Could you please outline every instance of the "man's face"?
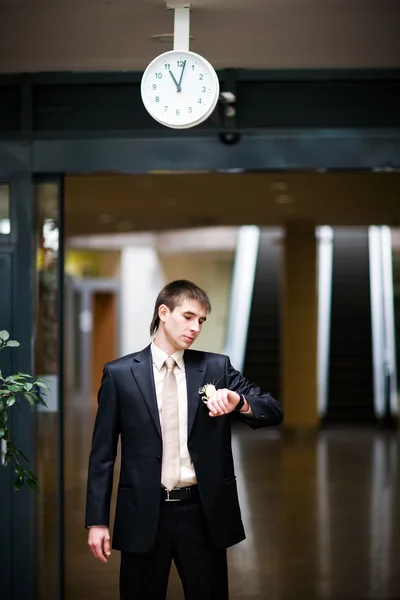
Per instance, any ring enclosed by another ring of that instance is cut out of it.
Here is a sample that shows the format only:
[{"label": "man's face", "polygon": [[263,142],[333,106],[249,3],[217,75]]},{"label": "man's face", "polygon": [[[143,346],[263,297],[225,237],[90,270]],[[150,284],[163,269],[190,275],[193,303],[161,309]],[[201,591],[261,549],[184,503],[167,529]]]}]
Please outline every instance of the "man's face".
[{"label": "man's face", "polygon": [[171,311],[164,305],[160,307],[159,314],[166,342],[176,351],[189,349],[201,332],[202,326],[206,319],[206,310],[198,301],[185,298]]}]

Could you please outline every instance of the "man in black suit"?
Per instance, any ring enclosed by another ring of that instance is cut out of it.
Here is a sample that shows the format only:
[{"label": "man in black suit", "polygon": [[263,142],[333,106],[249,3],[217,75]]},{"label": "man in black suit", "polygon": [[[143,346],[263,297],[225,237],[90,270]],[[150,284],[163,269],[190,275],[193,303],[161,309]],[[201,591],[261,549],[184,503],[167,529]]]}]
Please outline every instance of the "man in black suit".
[{"label": "man in black suit", "polygon": [[[121,440],[121,463],[112,547],[121,552],[120,583],[120,600],[165,600],[171,563],[173,559],[183,584],[185,600],[224,600],[228,599],[227,548],[245,539],[238,498],[231,445],[231,419],[228,415],[236,410],[252,429],[281,424],[283,417],[281,405],[271,396],[249,382],[231,365],[228,357],[189,349],[200,333],[211,307],[207,294],[192,282],[181,280],[166,285],[157,297],[151,329],[154,340],[146,349],[105,364],[100,391],[88,471],[86,526],[89,530],[88,544],[95,557],[106,563],[110,554],[109,517],[114,465],[119,437]],[[215,384],[205,389],[200,391],[206,384]]]}]

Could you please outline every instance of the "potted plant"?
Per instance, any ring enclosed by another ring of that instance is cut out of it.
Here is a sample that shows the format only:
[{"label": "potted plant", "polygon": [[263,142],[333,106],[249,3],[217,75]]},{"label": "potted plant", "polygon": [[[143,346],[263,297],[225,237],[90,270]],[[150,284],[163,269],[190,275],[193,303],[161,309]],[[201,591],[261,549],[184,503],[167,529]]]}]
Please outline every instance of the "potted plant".
[{"label": "potted plant", "polygon": [[[14,466],[15,475],[14,490],[19,490],[25,483],[34,491],[39,492],[39,482],[37,476],[23,465],[30,462],[23,451],[17,447],[12,435],[9,425],[9,415],[11,410],[21,409],[21,401],[26,400],[33,408],[38,404],[47,405],[43,397],[48,390],[47,385],[40,379],[33,380],[31,375],[19,372],[15,374],[6,375],[2,373],[0,360],[0,440],[3,456],[3,466]],[[0,330],[0,352],[7,348],[14,348],[20,345],[16,340],[11,340],[8,331]]]}]

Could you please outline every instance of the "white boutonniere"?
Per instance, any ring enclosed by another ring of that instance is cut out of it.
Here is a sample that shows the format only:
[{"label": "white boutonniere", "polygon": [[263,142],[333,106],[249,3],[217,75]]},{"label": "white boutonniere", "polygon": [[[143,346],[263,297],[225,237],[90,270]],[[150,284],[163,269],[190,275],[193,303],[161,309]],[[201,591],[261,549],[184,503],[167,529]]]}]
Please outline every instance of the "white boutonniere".
[{"label": "white boutonniere", "polygon": [[205,404],[206,403],[210,400],[211,395],[215,390],[216,392],[216,388],[214,384],[207,384],[205,385],[199,389],[199,394],[201,394],[201,398]]},{"label": "white boutonniere", "polygon": [[204,403],[206,403],[210,400],[211,396],[212,393],[217,390],[216,386],[221,379],[227,374],[225,373],[215,382],[217,383],[209,383],[205,385],[199,389],[199,393]]}]

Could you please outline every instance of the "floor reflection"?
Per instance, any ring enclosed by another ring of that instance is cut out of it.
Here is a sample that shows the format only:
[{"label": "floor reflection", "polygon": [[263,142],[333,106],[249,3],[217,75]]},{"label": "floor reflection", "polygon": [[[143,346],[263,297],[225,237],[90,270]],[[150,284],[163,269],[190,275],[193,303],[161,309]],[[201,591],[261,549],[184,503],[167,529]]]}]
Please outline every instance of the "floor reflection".
[{"label": "floor reflection", "polygon": [[[366,430],[324,431],[311,438],[290,438],[275,430],[251,430],[245,426],[235,427],[233,442],[241,503],[247,538],[243,543],[229,550],[231,600],[284,600],[393,599],[400,589],[400,572],[397,567],[400,545],[399,481],[397,468],[400,445],[397,434]],[[114,552],[108,565],[103,565],[92,558],[87,547],[87,534],[83,526],[87,461],[94,415],[94,403],[87,409],[82,401],[75,400],[75,405],[69,405],[66,417],[66,465],[65,482],[66,538],[65,549],[66,571],[66,600],[86,599],[107,600],[118,597],[119,553]],[[43,491],[47,527],[53,527],[55,521],[52,487]],[[173,570],[167,599],[176,600],[183,598],[179,580]],[[54,468],[54,463],[47,458],[47,466],[43,464],[40,470]],[[46,535],[52,539],[49,529]]]}]

